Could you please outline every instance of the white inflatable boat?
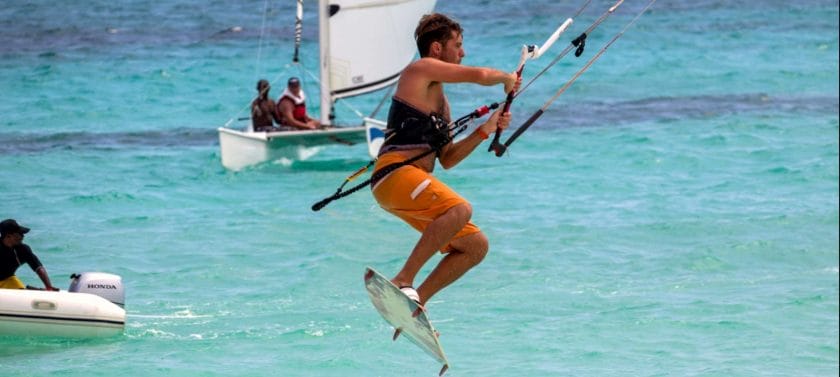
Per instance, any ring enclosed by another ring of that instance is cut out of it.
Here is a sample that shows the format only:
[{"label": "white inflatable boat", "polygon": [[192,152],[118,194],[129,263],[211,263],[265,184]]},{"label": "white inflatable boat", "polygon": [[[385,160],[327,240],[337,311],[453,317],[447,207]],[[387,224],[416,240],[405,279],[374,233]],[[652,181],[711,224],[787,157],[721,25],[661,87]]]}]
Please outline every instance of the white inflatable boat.
[{"label": "white inflatable boat", "polygon": [[122,334],[125,326],[124,290],[120,276],[95,271],[72,275],[70,289],[60,292],[32,290],[0,289],[0,336],[10,335],[19,336],[84,337],[106,337]]}]

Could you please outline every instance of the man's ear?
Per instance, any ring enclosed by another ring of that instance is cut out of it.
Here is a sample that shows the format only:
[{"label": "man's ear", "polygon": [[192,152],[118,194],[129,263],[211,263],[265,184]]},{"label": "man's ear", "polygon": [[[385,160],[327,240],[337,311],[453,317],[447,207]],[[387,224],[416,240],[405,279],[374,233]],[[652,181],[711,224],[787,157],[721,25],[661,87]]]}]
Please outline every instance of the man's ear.
[{"label": "man's ear", "polygon": [[430,54],[428,55],[435,57],[439,57],[442,51],[443,46],[440,42],[436,41],[431,43],[429,50]]}]

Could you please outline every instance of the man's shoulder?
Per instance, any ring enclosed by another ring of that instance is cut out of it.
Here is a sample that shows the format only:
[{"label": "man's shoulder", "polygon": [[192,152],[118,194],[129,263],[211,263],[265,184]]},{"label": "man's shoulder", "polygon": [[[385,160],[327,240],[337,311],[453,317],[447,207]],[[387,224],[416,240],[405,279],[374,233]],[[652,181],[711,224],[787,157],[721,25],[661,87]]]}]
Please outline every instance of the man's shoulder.
[{"label": "man's shoulder", "polygon": [[24,256],[30,254],[34,254],[31,249],[28,245],[23,243],[10,247],[4,244],[0,243],[0,250],[7,252],[11,252],[14,251],[19,257]]},{"label": "man's shoulder", "polygon": [[253,105],[259,106],[265,104],[273,105],[274,103],[274,101],[270,98],[264,99],[257,98],[252,102],[252,106]]},{"label": "man's shoulder", "polygon": [[437,59],[426,57],[424,57],[413,61],[404,68],[403,73],[409,73],[414,71],[421,70],[425,67],[427,67],[434,64]]},{"label": "man's shoulder", "polygon": [[287,95],[282,95],[278,100],[277,105],[280,106],[289,106],[294,107],[295,103],[295,102],[291,97]]},{"label": "man's shoulder", "polygon": [[433,69],[458,68],[469,67],[461,64],[456,64],[450,63],[440,59],[432,57],[424,57],[411,62],[406,68],[406,70],[427,69]]}]

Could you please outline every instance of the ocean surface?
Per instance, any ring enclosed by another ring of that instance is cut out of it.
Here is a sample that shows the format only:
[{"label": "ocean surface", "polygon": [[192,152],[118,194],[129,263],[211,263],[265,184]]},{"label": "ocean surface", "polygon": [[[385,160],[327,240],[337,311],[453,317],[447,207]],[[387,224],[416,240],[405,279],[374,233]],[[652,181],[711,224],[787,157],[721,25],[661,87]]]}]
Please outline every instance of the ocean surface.
[{"label": "ocean surface", "polygon": [[[486,143],[456,168],[435,173],[473,203],[473,220],[488,235],[492,247],[485,261],[427,305],[451,364],[448,376],[838,376],[838,351],[838,1],[658,1],[567,90],[501,159],[485,152]],[[121,275],[126,288],[127,323],[124,336],[97,340],[0,337],[0,371],[7,376],[434,376],[440,366],[404,338],[391,342],[392,331],[372,307],[361,280],[366,265],[393,276],[420,235],[379,208],[366,189],[313,213],[309,206],[334,192],[346,176],[369,161],[365,145],[322,147],[301,160],[280,159],[235,172],[222,168],[216,128],[246,113],[258,78],[273,80],[275,97],[288,75],[303,75],[312,110],[317,113],[317,86],[292,63],[295,2],[162,0],[69,2],[5,0],[0,15],[0,218],[13,218],[33,229],[26,237],[59,288],[67,288],[71,272],[100,271]],[[465,63],[514,70],[522,44],[539,44],[584,1],[440,1],[436,9],[460,20],[465,29]],[[646,0],[627,0],[588,39],[583,57],[567,56],[531,85],[513,104],[514,129],[542,105],[646,4]],[[526,83],[613,2],[594,0],[550,52],[525,66]],[[456,116],[503,97],[500,88],[461,84],[446,89]],[[317,76],[317,21],[314,4],[306,4],[302,49],[303,65]],[[341,101],[337,106],[339,120],[356,121],[352,107],[368,113],[382,97],[378,94]],[[24,265],[17,275],[28,284],[41,285],[37,276]],[[417,284],[439,258],[423,268]]]}]

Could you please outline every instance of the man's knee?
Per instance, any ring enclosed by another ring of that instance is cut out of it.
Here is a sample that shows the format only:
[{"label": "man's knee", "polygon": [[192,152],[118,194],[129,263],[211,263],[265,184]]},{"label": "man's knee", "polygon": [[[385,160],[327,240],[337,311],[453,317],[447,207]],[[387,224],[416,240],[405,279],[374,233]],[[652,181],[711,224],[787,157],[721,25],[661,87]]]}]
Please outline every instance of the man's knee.
[{"label": "man's knee", "polygon": [[480,263],[484,259],[487,254],[489,250],[489,242],[486,236],[481,232],[477,233],[475,249],[471,254],[471,256],[475,264]]},{"label": "man's knee", "polygon": [[465,224],[471,219],[472,212],[472,208],[470,204],[465,202],[457,205],[449,209],[449,213],[453,216],[457,218],[458,222],[461,222]]},{"label": "man's knee", "polygon": [[481,232],[479,232],[454,240],[452,244],[457,251],[468,257],[472,265],[477,265],[482,261],[488,252],[489,248],[489,243],[487,237]]}]

